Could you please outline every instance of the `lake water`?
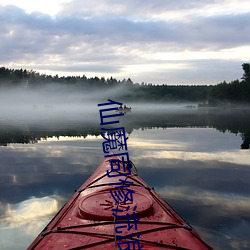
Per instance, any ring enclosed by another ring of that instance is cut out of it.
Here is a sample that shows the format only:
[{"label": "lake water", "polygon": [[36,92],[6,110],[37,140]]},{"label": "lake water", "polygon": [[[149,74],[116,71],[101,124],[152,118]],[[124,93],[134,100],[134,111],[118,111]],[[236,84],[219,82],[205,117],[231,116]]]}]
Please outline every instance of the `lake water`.
[{"label": "lake water", "polygon": [[[181,106],[161,106],[156,109],[151,107],[135,107],[132,112],[120,118],[120,126],[124,126],[128,134],[128,149],[130,158],[136,166],[141,177],[151,186],[188,222],[205,238],[208,243],[216,249],[250,249],[250,152],[249,148],[250,136],[250,110],[211,110],[187,109]],[[99,134],[101,126],[98,111],[72,116],[73,112],[63,111],[62,116],[53,115],[53,110],[41,115],[26,118],[6,116],[0,120],[0,237],[1,249],[25,249],[73,193],[92,173],[104,158],[102,147],[103,138]],[[35,112],[44,112],[39,109]]]}]

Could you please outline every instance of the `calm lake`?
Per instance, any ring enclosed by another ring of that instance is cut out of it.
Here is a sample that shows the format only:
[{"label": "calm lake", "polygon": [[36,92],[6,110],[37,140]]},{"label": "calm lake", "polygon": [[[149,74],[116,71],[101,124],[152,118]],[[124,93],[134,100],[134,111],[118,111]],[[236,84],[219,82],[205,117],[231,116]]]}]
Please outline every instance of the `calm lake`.
[{"label": "calm lake", "polygon": [[[179,105],[169,105],[154,107],[134,106],[131,112],[120,118],[120,127],[124,126],[129,138],[127,142],[129,155],[138,170],[139,175],[151,186],[189,223],[205,238],[208,243],[216,249],[250,249],[250,109],[228,109],[201,109]],[[56,111],[51,107],[33,107],[23,115],[8,116],[0,117],[0,249],[26,249],[37,235],[73,193],[92,173],[104,158],[102,147],[103,138],[99,135],[101,127],[97,105],[91,112],[86,111],[82,113],[70,110]]]}]

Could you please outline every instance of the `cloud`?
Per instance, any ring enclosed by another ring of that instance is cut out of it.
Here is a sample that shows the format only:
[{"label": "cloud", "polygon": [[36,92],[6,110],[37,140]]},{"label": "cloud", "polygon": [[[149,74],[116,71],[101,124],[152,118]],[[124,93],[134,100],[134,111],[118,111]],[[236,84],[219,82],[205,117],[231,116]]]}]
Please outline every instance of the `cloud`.
[{"label": "cloud", "polygon": [[[34,220],[40,221],[42,218],[50,216],[56,213],[59,209],[57,200],[53,197],[45,197],[41,198],[32,198],[28,200],[26,200],[18,204],[12,205],[8,204],[7,208],[5,211],[6,216],[0,220],[0,222],[8,225],[13,228],[15,227],[19,227],[24,224],[34,224]],[[32,233],[32,229],[31,232],[29,233]]]},{"label": "cloud", "polygon": [[[24,41],[30,41],[27,45],[27,47],[34,44],[37,46],[41,45],[56,48],[74,47],[74,44],[81,45],[81,42],[89,44],[93,46],[107,42],[111,45],[163,42],[167,45],[173,43],[178,44],[182,47],[195,49],[197,45],[206,48],[214,45],[224,47],[248,44],[249,34],[245,33],[244,39],[239,35],[248,30],[248,24],[250,20],[250,13],[235,15],[225,15],[213,17],[197,17],[188,22],[183,22],[179,21],[171,22],[160,20],[137,21],[128,17],[111,16],[86,18],[78,16],[58,16],[55,18],[39,13],[39,12],[28,14],[18,8],[8,6],[4,8],[2,19],[4,20],[3,30],[8,31],[10,36],[16,35],[16,38],[24,37]],[[60,44],[66,40],[69,42],[65,44]],[[25,39],[26,36],[31,39]]]},{"label": "cloud", "polygon": [[0,232],[1,249],[26,249],[29,245],[56,213],[62,205],[62,199],[64,203],[65,202],[61,197],[57,196],[45,196],[47,197],[37,198],[32,197],[17,204],[5,204],[5,209],[3,214],[0,218]]},{"label": "cloud", "polygon": [[[250,19],[250,13],[236,6],[237,12],[233,12],[234,1],[195,1],[153,1],[135,1],[119,2],[112,0],[100,1],[80,1],[76,0],[65,3],[63,10],[54,16],[36,11],[29,13],[18,7],[9,5],[0,7],[0,37],[1,41],[0,50],[1,55],[0,63],[6,66],[31,68],[45,72],[51,72],[81,74],[87,73],[100,76],[114,76],[120,79],[130,77],[136,81],[150,81],[154,83],[162,83],[166,79],[171,83],[181,82],[214,83],[226,80],[233,80],[240,77],[240,70],[231,70],[227,48],[236,51],[233,60],[234,65],[240,65],[245,60],[250,60],[246,55],[242,59],[240,49],[243,45],[248,49],[250,37],[249,23]],[[211,72],[211,66],[221,63],[226,66],[219,68],[213,67]],[[207,72],[202,79],[200,77],[199,70]],[[222,5],[227,10],[222,12]],[[243,6],[246,7],[246,1],[243,1]],[[204,63],[210,66],[203,68]],[[162,55],[160,61],[157,55]],[[212,57],[217,52],[216,58]],[[197,72],[191,69],[197,68]]]},{"label": "cloud", "polygon": [[187,187],[183,186],[184,187],[165,187],[157,189],[158,193],[167,200],[169,198],[177,200],[184,201],[188,204],[189,203],[199,204],[203,206],[217,206],[221,208],[218,211],[217,215],[223,215],[234,214],[235,217],[240,217],[240,215],[246,213],[250,206],[250,200],[247,196],[233,195],[235,194],[228,195],[217,192],[213,192],[198,190],[196,191]]},{"label": "cloud", "polygon": [[106,0],[101,2],[97,0],[87,0],[83,2],[78,0],[74,0],[64,4],[65,9],[60,12],[64,15],[76,15],[88,17],[99,16],[119,16],[126,17],[128,16],[135,19],[147,20],[152,19],[159,19],[163,18],[170,20],[174,17],[175,18],[181,18],[189,16],[194,14],[199,16],[209,11],[215,11],[215,9],[224,10],[238,12],[244,10],[246,4],[248,4],[247,0],[244,0],[241,2],[242,6],[235,6],[234,1],[223,0],[217,1],[207,1],[209,0],[202,1],[192,0],[188,1],[182,0],[176,1],[166,0],[168,1],[157,0],[153,1],[147,0],[143,1],[139,0],[129,0],[125,2],[118,2],[114,0]]}]

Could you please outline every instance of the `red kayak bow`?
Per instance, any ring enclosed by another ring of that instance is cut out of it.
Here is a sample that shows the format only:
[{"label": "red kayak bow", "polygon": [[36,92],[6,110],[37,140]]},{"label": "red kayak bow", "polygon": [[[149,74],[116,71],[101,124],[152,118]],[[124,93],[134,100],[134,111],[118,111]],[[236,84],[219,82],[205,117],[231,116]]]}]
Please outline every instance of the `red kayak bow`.
[{"label": "red kayak bow", "polygon": [[[110,156],[103,161],[89,179],[76,191],[72,197],[63,207],[33,242],[28,249],[99,249],[107,250],[110,249],[120,249],[124,250],[135,249],[190,249],[194,250],[203,249],[212,249],[189,224],[174,211],[172,207],[168,204],[130,168],[131,162],[122,163],[120,158],[116,156]],[[125,172],[120,170],[119,163],[124,165]]]}]

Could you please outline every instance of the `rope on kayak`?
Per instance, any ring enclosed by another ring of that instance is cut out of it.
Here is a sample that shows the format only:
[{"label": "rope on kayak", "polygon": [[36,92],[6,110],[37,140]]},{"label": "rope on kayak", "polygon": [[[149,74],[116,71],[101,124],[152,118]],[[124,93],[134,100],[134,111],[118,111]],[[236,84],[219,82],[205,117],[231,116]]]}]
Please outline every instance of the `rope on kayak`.
[{"label": "rope on kayak", "polygon": [[[113,220],[114,230],[114,250],[118,249],[117,248],[117,240],[116,229],[115,224],[116,220],[116,216],[114,216],[114,222]],[[117,215],[117,209],[118,211],[119,204],[117,204],[116,207],[116,211],[115,211]]]},{"label": "rope on kayak", "polygon": [[[94,180],[85,187],[85,188],[78,190],[79,193],[85,190],[85,189],[99,186],[103,186],[106,184],[102,184],[93,186],[93,184],[97,182],[101,179],[107,176],[107,173],[104,174]],[[130,166],[130,168],[134,167],[134,168],[136,172],[136,173],[134,172],[135,175],[138,175],[138,171],[135,165],[132,161],[129,160],[129,165],[127,161],[124,161],[124,163],[125,163]],[[109,170],[109,174],[110,173],[113,171]],[[122,161],[118,161],[121,163],[123,163]],[[118,173],[120,172],[118,171],[117,171]],[[107,185],[109,185],[108,183]]]},{"label": "rope on kayak", "polygon": [[[114,239],[114,235],[110,234],[95,233],[89,232],[69,231],[65,231],[61,229],[59,230],[57,230],[48,232],[48,234],[51,233],[58,233],[73,234],[84,235],[93,236],[106,237],[106,239],[98,241],[98,242],[91,243],[84,245],[68,249],[71,250],[75,250],[84,249],[88,247],[96,246],[107,243],[112,242]],[[173,245],[166,244],[164,243],[147,240],[146,239],[144,240],[140,239],[140,242],[146,243],[151,245],[163,247],[166,247],[170,249],[189,250],[186,248]],[[140,233],[144,233],[156,231],[166,229],[175,229],[178,227],[170,227],[172,228],[166,227],[161,227],[159,228],[145,230],[138,232],[134,233],[134,236],[137,236]],[[124,236],[125,237],[128,239],[136,240],[136,238],[134,237],[131,238],[129,234]]]},{"label": "rope on kayak", "polygon": [[[109,186],[109,183],[97,184],[96,183],[107,176],[107,172],[94,180],[85,187],[77,191],[73,200],[65,210],[64,206],[58,213],[63,210],[62,216],[57,220],[53,222],[52,230],[43,231],[42,237],[52,233],[59,233],[87,235],[104,237],[104,239],[97,242],[84,245],[73,248],[71,250],[85,249],[87,247],[97,246],[102,244],[114,242],[114,249],[117,250],[117,237],[115,228],[116,216],[113,221],[108,221],[96,223],[92,223],[85,225],[81,225],[66,227],[61,228],[56,226],[64,216],[69,209],[71,209],[81,193],[82,192],[87,189],[102,186]],[[152,229],[152,228],[142,230],[135,233],[134,237],[141,233],[147,233],[160,231],[165,230],[177,229],[181,229],[189,231],[193,236],[207,245],[211,249],[195,232],[191,226],[187,224],[182,223],[186,221],[182,218],[178,219],[178,214],[173,210],[171,212],[171,207],[167,202],[165,205],[163,201],[160,197],[156,196],[151,187],[140,181],[133,178],[133,176],[138,175],[138,171],[133,162],[129,161],[130,162],[126,162],[127,166],[136,170],[132,174],[125,177],[125,180],[130,179],[134,181],[133,186],[139,186],[148,190],[148,191],[160,206],[162,206],[169,214],[173,216],[179,224],[170,223],[153,221],[138,221],[139,224],[160,225],[157,227]],[[84,228],[93,226],[104,225],[110,225],[112,222],[114,226],[114,233],[112,234],[93,233],[89,232],[82,232],[76,231],[73,229],[80,228]],[[166,244],[162,242],[155,242],[144,239],[140,239],[140,242],[161,247],[166,247],[172,249],[187,250],[187,248],[180,247]],[[136,239],[130,237],[130,235],[124,235],[128,239]],[[116,208],[118,209],[120,204],[116,204]],[[119,173],[121,171],[116,171]]]},{"label": "rope on kayak", "polygon": [[[154,194],[155,193],[151,191],[154,190],[154,189],[149,186],[145,186],[144,184],[139,181],[135,179],[131,176],[129,176],[129,178],[138,183],[143,187],[148,190],[151,195],[152,195],[155,200],[157,200],[158,204],[168,211],[180,224],[186,223],[187,224],[182,225],[182,228],[186,229],[196,238],[204,244],[210,249],[212,249],[203,239],[199,237],[192,227],[192,226],[188,224],[171,206],[167,203],[165,202],[169,207],[169,208],[162,202],[161,198],[160,198]],[[180,218],[181,218],[181,220],[179,219]],[[178,217],[179,216],[179,218]]]},{"label": "rope on kayak", "polygon": [[[92,185],[97,182],[103,178],[107,176],[107,173],[104,174],[94,180],[90,183],[84,188],[77,191],[80,193],[87,189],[88,188],[92,188],[105,186],[109,186],[110,183],[104,184]],[[134,171],[133,174],[138,175],[138,171],[135,165],[132,161],[129,160],[129,164],[130,168],[134,168],[135,169],[135,173]],[[135,185],[137,184],[133,184],[133,186],[140,186],[143,184]],[[126,176],[125,180],[131,177],[127,176]],[[127,165],[128,167],[128,162],[126,161],[124,161]],[[111,173],[111,170],[109,170],[109,173]],[[117,172],[123,174],[119,171],[117,171]],[[120,161],[121,163],[123,162],[121,161]]]},{"label": "rope on kayak", "polygon": [[97,182],[101,179],[107,176],[107,173],[106,173],[101,176],[97,178],[86,186],[85,188],[78,190],[79,193],[83,191],[87,188],[88,188],[93,184]]},{"label": "rope on kayak", "polygon": [[[149,191],[152,196],[157,200],[159,204],[171,214],[182,226],[176,225],[178,227],[183,228],[189,231],[197,238],[206,244],[204,241],[194,233],[193,232],[193,228],[178,214],[174,210],[167,202],[167,205],[171,208],[166,207],[166,205],[162,203],[161,199],[160,199],[150,190],[154,190],[155,189],[149,186],[146,186],[142,183],[139,181],[135,179],[130,175],[128,175],[124,180],[131,179],[139,184],[134,184],[132,185],[144,187],[145,189]],[[96,179],[87,186],[86,188],[90,188],[100,186],[105,186],[105,184],[90,186],[93,184],[108,175],[107,174],[106,172],[105,174]],[[129,161],[129,165],[127,161],[125,163],[131,167],[129,168],[134,168],[136,172],[136,174],[134,171],[134,175],[138,175],[138,171],[134,163],[130,160]],[[115,248],[116,246],[116,232],[115,234]],[[181,222],[178,217],[178,215],[182,220]],[[114,226],[115,224],[115,216],[114,218]],[[119,205],[120,204],[117,204],[117,210]],[[183,225],[183,222],[187,223]],[[121,171],[117,171],[118,173]],[[121,161],[120,161],[121,163],[123,162]],[[106,185],[110,185],[108,184],[106,184]],[[81,190],[82,191],[86,189]]]},{"label": "rope on kayak", "polygon": [[[135,170],[135,174],[138,175],[138,171],[134,163],[130,160],[129,161],[130,168],[134,168]],[[126,161],[127,165],[128,165],[128,164]]]},{"label": "rope on kayak", "polygon": [[[160,205],[168,211],[181,225],[183,222],[179,220],[178,216],[176,216],[176,214],[179,215],[175,212],[174,214],[173,211],[174,211],[172,207],[168,204],[172,210],[172,211],[166,207],[158,197],[152,192],[150,191],[154,188],[149,187],[151,186],[146,186],[142,183],[139,181],[135,179],[130,175],[126,176],[125,180],[127,179],[131,179],[136,182],[140,184],[135,186],[139,186],[143,187],[148,190],[153,197],[158,201]],[[93,188],[99,186],[105,186],[105,184],[104,184],[96,185],[92,185],[101,179],[107,176],[107,173],[106,173],[101,176],[97,178],[89,184],[85,188],[78,191],[79,193],[83,191],[87,188]],[[134,163],[130,160],[129,161],[129,165],[131,169],[133,166],[136,171],[135,175],[138,175],[138,171]],[[188,228],[192,228],[191,226],[187,224],[186,227]],[[127,161],[125,162],[127,165],[128,167],[128,163]],[[182,217],[181,219],[184,221],[185,221]],[[117,171],[118,173],[121,171]],[[121,161],[120,161],[121,163],[123,162]],[[112,170],[108,171],[111,172],[111,171]],[[110,185],[108,184],[106,184],[106,185]],[[134,183],[133,185],[135,185]],[[180,215],[179,217],[181,217]]]}]

